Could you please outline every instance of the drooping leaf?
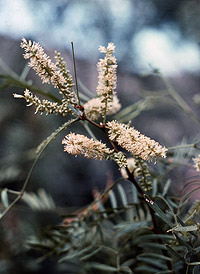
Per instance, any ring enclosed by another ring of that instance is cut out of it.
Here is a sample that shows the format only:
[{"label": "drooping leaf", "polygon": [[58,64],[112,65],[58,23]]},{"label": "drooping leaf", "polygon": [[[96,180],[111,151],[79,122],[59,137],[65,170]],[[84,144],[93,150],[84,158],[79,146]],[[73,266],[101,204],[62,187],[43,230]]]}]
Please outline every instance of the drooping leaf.
[{"label": "drooping leaf", "polygon": [[3,204],[6,208],[9,206],[8,193],[7,188],[6,188],[2,190],[1,193],[1,200]]},{"label": "drooping leaf", "polygon": [[145,252],[147,253],[143,253],[138,256],[138,258],[144,257],[151,258],[158,258],[156,259],[171,261],[171,258],[169,257],[167,257],[163,255],[157,253]]},{"label": "drooping leaf", "polygon": [[148,204],[158,215],[163,221],[171,227],[173,227],[173,224],[167,215],[157,206],[155,202],[154,202],[146,195],[145,194],[145,199]]},{"label": "drooping leaf", "polygon": [[126,207],[128,203],[126,194],[124,190],[124,189],[121,184],[117,184],[118,191],[120,195],[121,200],[124,207]]},{"label": "drooping leaf", "polygon": [[121,237],[129,233],[133,233],[136,229],[143,227],[146,227],[144,228],[148,229],[147,224],[147,222],[134,222],[136,223],[128,224],[122,224],[118,225],[118,227],[120,230],[121,231],[117,234],[117,238],[120,237]]},{"label": "drooping leaf", "polygon": [[155,274],[171,274],[173,272],[170,270],[163,270],[165,271],[160,271]]},{"label": "drooping leaf", "polygon": [[168,179],[165,184],[163,189],[162,196],[164,197],[167,193],[169,189],[171,184],[171,180],[169,179]]},{"label": "drooping leaf", "polygon": [[190,226],[183,226],[185,227],[181,226],[178,226],[173,228],[167,231],[171,231],[184,232],[197,231],[199,229],[198,225],[192,225]]},{"label": "drooping leaf", "polygon": [[184,262],[185,262],[185,259],[177,252],[171,247],[167,244],[166,245],[166,246],[169,252],[171,253],[180,260]]},{"label": "drooping leaf", "polygon": [[151,250],[151,249],[158,250],[167,250],[166,246],[163,244],[155,243],[151,242],[153,243],[149,242],[146,242],[138,244],[139,247],[148,248]]},{"label": "drooping leaf", "polygon": [[109,273],[112,272],[116,272],[117,270],[117,268],[115,267],[104,264],[99,263],[95,262],[93,262],[87,265],[89,266],[86,266],[90,269],[95,269],[105,271],[109,271]]},{"label": "drooping leaf", "polygon": [[115,209],[118,207],[117,204],[117,199],[112,189],[109,193],[109,196],[112,208]]},{"label": "drooping leaf", "polygon": [[131,184],[132,192],[133,202],[134,204],[138,204],[139,202],[138,196],[138,192],[136,188],[133,184]]},{"label": "drooping leaf", "polygon": [[145,265],[141,265],[143,266],[139,266],[134,269],[135,273],[140,273],[144,274],[145,272],[145,274],[150,273],[154,273],[154,274],[158,272],[159,270],[157,268]]}]

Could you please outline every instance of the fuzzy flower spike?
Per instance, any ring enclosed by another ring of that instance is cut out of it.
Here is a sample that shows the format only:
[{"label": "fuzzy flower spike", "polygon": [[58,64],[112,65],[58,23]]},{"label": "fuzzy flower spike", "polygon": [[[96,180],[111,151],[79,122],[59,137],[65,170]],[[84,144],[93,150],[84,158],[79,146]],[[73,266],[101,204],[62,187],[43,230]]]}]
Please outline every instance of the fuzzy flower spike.
[{"label": "fuzzy flower spike", "polygon": [[197,172],[200,172],[200,153],[197,158],[193,158],[194,164],[194,166]]},{"label": "fuzzy flower spike", "polygon": [[83,156],[87,158],[98,160],[102,160],[104,159],[109,160],[111,159],[115,161],[119,167],[119,168],[123,168],[127,166],[127,162],[126,158],[122,152],[118,152],[116,153],[113,149],[107,148],[105,144],[100,141],[95,140],[91,138],[91,139],[85,136],[80,134],[71,133],[67,135],[66,135],[64,139],[63,138],[62,143],[64,146],[64,151],[75,156],[79,156],[77,155]]},{"label": "fuzzy flower spike", "polygon": [[106,54],[104,59],[100,59],[97,65],[98,77],[97,95],[101,100],[101,110],[100,108],[101,115],[105,118],[107,110],[108,112],[109,106],[110,108],[109,103],[113,101],[113,98],[115,93],[117,78],[116,74],[117,64],[116,58],[113,54],[115,49],[115,47],[113,43],[108,43],[108,44],[107,48],[102,46],[99,47],[99,51]]},{"label": "fuzzy flower spike", "polygon": [[21,48],[23,48],[25,52],[24,57],[25,59],[29,59],[29,66],[33,68],[42,80],[42,83],[46,83],[50,84],[50,83],[55,87],[53,88],[58,88],[61,94],[64,95],[67,100],[67,103],[73,105],[75,104],[75,100],[74,95],[72,91],[72,80],[71,76],[68,72],[64,74],[63,71],[63,67],[64,63],[62,63],[62,71],[60,66],[61,60],[60,56],[56,53],[57,64],[54,64],[48,55],[45,53],[43,48],[41,47],[39,43],[33,42],[31,40],[27,41],[24,37],[21,43]]},{"label": "fuzzy flower spike", "polygon": [[108,131],[109,136],[112,141],[116,141],[120,146],[130,152],[135,156],[137,156],[144,160],[149,161],[153,160],[151,159],[156,159],[160,156],[165,158],[166,154],[167,148],[163,147],[157,142],[143,135],[138,131],[134,129],[134,128],[122,123],[119,123],[115,121],[112,121],[107,123]]},{"label": "fuzzy flower spike", "polygon": [[105,122],[105,116],[114,114],[120,110],[121,105],[117,96],[115,92],[117,79],[116,71],[117,67],[117,63],[116,59],[113,55],[115,47],[113,43],[109,43],[107,47],[100,46],[99,49],[100,52],[105,53],[105,59],[100,59],[97,65],[97,69],[99,74],[98,77],[99,79],[97,89],[96,89],[98,97],[94,98],[90,100],[84,104],[84,110],[87,117],[93,120],[98,120],[102,115]]},{"label": "fuzzy flower spike", "polygon": [[24,95],[14,94],[13,93],[14,98],[24,98],[28,104],[27,105],[27,106],[31,106],[34,105],[35,107],[35,114],[39,112],[41,114],[46,113],[46,115],[56,113],[54,114],[59,114],[63,116],[66,116],[69,112],[68,105],[63,102],[62,104],[58,104],[57,102],[52,102],[48,100],[44,99],[42,100],[38,97],[34,95],[27,89],[24,91]]},{"label": "fuzzy flower spike", "polygon": [[[103,107],[104,104],[102,104],[101,99],[100,97],[97,97],[90,100],[84,104],[84,110],[87,117],[93,120],[98,120],[101,116],[101,111]],[[121,106],[121,105],[117,96],[115,95],[113,96],[113,100],[112,102],[108,102],[108,106],[107,104],[108,109],[107,114],[110,115],[114,114],[120,110]]]},{"label": "fuzzy flower spike", "polygon": [[67,135],[66,135],[62,142],[63,145],[64,143],[64,151],[68,153],[76,156],[79,155],[89,158],[101,160],[105,159],[115,151],[113,151],[106,147],[106,145],[99,141],[94,140],[80,134],[71,133]]},{"label": "fuzzy flower spike", "polygon": [[37,42],[27,41],[24,37],[21,43],[21,47],[25,50],[24,58],[29,60],[29,66],[33,68],[40,77],[43,83],[51,83],[54,87],[59,89],[60,94],[63,96],[61,104],[47,100],[42,100],[37,96],[32,94],[32,92],[27,89],[24,91],[24,95],[13,94],[15,98],[24,98],[27,102],[29,106],[34,105],[36,110],[35,112],[50,114],[55,113],[60,115],[65,116],[69,113],[72,113],[75,109],[77,100],[73,88],[73,82],[72,77],[64,61],[59,52],[55,52],[56,63],[54,64],[44,51],[44,50]]}]

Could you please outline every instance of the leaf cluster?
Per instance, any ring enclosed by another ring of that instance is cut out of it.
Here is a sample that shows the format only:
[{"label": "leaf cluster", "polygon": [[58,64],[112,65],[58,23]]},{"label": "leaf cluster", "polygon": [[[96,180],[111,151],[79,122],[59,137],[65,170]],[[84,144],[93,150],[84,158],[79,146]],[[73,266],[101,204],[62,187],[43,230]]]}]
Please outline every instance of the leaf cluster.
[{"label": "leaf cluster", "polygon": [[[84,273],[191,273],[195,273],[199,266],[199,225],[191,222],[194,217],[189,210],[190,215],[185,220],[185,206],[189,200],[181,200],[175,197],[164,197],[160,191],[154,195],[153,200],[146,196],[146,200],[155,213],[156,231],[151,226],[151,217],[146,204],[135,188],[133,187],[127,192],[122,184],[117,183],[112,185],[91,204],[81,211],[65,216],[62,224],[47,228],[42,238],[34,237],[28,242],[31,248],[42,250],[44,254],[37,260],[40,262],[52,256],[57,260],[59,264],[67,266],[74,263]],[[106,196],[106,200],[101,199]]]}]

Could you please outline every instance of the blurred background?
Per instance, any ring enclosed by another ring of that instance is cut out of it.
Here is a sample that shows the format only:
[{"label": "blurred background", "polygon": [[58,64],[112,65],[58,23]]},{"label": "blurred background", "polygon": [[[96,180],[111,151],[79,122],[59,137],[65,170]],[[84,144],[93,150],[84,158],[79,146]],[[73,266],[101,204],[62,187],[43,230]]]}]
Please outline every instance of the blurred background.
[{"label": "blurred background", "polygon": [[75,42],[76,50],[76,56],[84,60],[95,60],[98,56],[97,48],[102,44],[106,44],[110,41],[116,44],[118,60],[120,64],[120,69],[132,72],[138,72],[149,71],[149,64],[158,67],[164,73],[172,75],[182,72],[190,72],[197,73],[200,67],[199,60],[199,1],[194,1],[169,0],[164,3],[160,0],[143,0],[139,1],[135,0],[112,0],[108,1],[86,0],[81,1],[77,0],[60,0],[56,1],[52,0],[35,1],[29,0],[16,0],[12,1],[0,1],[1,6],[0,15],[0,31],[1,35],[20,40],[23,37],[29,37],[40,42],[46,49],[55,49],[71,51],[70,44],[71,39]]},{"label": "blurred background", "polygon": [[[196,0],[187,1],[177,0],[61,0],[0,0],[0,74],[22,75],[26,69],[26,62],[23,58],[23,51],[20,47],[20,42],[22,37],[39,42],[51,57],[55,50],[61,51],[72,73],[73,71],[70,41],[74,41],[78,78],[95,96],[97,81],[96,63],[101,56],[98,51],[99,45],[105,45],[109,42],[113,42],[116,46],[116,55],[118,62],[118,83],[117,92],[123,108],[153,94],[159,94],[166,89],[166,84],[157,74],[151,73],[159,70],[166,79],[170,80],[175,89],[199,115],[199,105],[194,103],[194,95],[198,99],[200,79],[199,75],[200,69],[200,2]],[[34,157],[33,151],[47,136],[64,122],[65,118],[56,116],[34,115],[34,109],[26,107],[25,100],[17,100],[13,98],[13,93],[23,93],[23,89],[13,85],[8,87],[2,78],[0,94],[0,188],[7,187],[18,191],[22,186]],[[32,175],[28,190],[37,192],[39,188],[44,188],[52,197],[58,207],[81,207],[92,200],[92,188],[104,189],[108,180],[113,180],[119,176],[119,172],[113,163],[98,162],[64,154],[61,140],[68,131],[65,131],[50,145],[43,156],[39,161]],[[132,124],[143,133],[155,139],[165,146],[174,146],[184,141],[190,143],[199,138],[199,127],[189,116],[179,113],[179,108],[149,100],[147,105],[132,115]],[[57,92],[48,85],[42,86],[40,79],[30,70],[25,80],[31,80],[34,86],[54,93]],[[55,216],[45,221],[43,225],[60,222]],[[69,130],[84,133],[84,128],[81,124],[79,128],[72,126]],[[12,222],[13,214],[19,214],[15,208],[13,213],[9,215],[10,220],[5,225],[10,228]],[[14,237],[18,232],[23,240],[24,234],[20,231],[16,232],[14,227],[10,237]],[[20,221],[15,219],[17,229]],[[178,174],[173,178],[177,182]],[[28,216],[30,208],[24,214]],[[184,171],[187,177],[189,171]],[[32,225],[37,220],[31,220]]]}]

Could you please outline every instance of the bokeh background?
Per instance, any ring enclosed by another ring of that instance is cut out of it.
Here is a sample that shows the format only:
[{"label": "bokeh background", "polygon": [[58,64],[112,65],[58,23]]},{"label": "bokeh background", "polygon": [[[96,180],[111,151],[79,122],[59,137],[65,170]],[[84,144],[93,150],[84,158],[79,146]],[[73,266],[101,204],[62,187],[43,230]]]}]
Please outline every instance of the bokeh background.
[{"label": "bokeh background", "polygon": [[[95,96],[97,80],[96,64],[100,55],[98,51],[99,45],[105,45],[109,42],[113,42],[116,46],[116,55],[118,62],[118,86],[117,90],[122,106],[135,103],[152,92],[158,93],[166,89],[162,79],[151,72],[157,69],[170,80],[176,90],[199,115],[199,106],[194,103],[193,96],[199,93],[200,51],[200,0],[171,0],[165,1],[157,0],[39,0],[0,0],[0,73],[21,75],[26,65],[20,43],[22,37],[39,42],[52,57],[54,50],[61,51],[68,65],[69,69],[73,72],[70,41],[74,40],[78,77]],[[13,93],[23,93],[23,89],[4,86],[4,81],[0,80],[2,85],[0,92],[0,188],[7,187],[17,190],[22,186],[34,157],[33,151],[39,143],[66,120],[57,116],[34,115],[34,109],[26,107],[24,100],[17,100],[13,98]],[[64,132],[52,143],[38,163],[31,178],[28,190],[37,192],[38,188],[44,188],[53,198],[58,207],[77,207],[85,205],[92,200],[92,189],[97,188],[102,191],[109,179],[113,180],[119,176],[119,172],[113,163],[99,162],[74,157],[64,154],[61,140],[67,132]],[[176,107],[156,103],[148,106],[132,118],[132,124],[143,133],[155,139],[166,146],[174,146],[181,143],[185,139],[188,143],[199,137],[199,130],[195,123],[186,115],[180,113]],[[31,81],[36,87],[55,92],[49,85],[42,86],[40,79],[30,70],[26,79]],[[69,129],[78,132],[84,132],[84,128],[81,124],[78,128],[73,127]],[[45,224],[49,222],[57,222],[57,219],[46,219]]]}]

